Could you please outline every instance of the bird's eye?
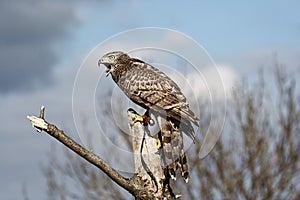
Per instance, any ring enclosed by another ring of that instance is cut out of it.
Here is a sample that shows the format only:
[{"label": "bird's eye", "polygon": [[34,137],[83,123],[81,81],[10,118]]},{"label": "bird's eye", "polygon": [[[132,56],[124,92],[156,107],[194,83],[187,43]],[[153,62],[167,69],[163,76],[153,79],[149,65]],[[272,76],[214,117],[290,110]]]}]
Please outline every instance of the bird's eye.
[{"label": "bird's eye", "polygon": [[115,56],[114,55],[110,55],[109,58],[110,60],[114,60],[115,58]]}]

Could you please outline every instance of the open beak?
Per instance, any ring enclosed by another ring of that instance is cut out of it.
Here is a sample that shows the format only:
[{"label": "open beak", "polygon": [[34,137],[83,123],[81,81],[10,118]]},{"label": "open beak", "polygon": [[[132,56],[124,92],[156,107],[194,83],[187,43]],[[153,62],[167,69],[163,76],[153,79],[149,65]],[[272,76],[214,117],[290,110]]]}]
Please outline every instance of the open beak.
[{"label": "open beak", "polygon": [[101,60],[103,59],[99,59],[98,64],[98,66],[99,68],[102,63]]},{"label": "open beak", "polygon": [[112,69],[110,65],[104,62],[103,63],[102,57],[98,62],[98,64],[99,68],[101,64],[105,65],[106,68],[107,66],[106,75],[107,77],[112,71]]},{"label": "open beak", "polygon": [[107,71],[106,69],[106,78],[112,71],[112,69],[110,67]]}]

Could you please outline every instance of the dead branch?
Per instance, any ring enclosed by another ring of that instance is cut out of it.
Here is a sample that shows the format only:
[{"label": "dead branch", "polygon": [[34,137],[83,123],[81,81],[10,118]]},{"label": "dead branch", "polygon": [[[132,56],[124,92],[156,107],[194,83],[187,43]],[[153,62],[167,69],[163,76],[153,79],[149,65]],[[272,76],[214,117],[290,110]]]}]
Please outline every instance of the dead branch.
[{"label": "dead branch", "polygon": [[107,175],[114,181],[130,193],[134,195],[135,191],[135,187],[130,180],[125,178],[116,171],[111,167],[102,159],[100,157],[89,151],[77,143],[69,137],[61,130],[56,127],[56,126],[45,121],[42,115],[43,115],[44,111],[44,107],[42,105],[41,110],[41,116],[39,117],[31,116],[27,116],[27,117],[31,122],[33,127],[35,127],[39,132],[44,131],[62,143],[67,147],[95,166],[101,170]]},{"label": "dead branch", "polygon": [[130,131],[133,136],[133,148],[135,163],[135,175],[131,178],[126,178],[121,175],[102,159],[98,156],[84,148],[69,137],[61,130],[54,125],[48,122],[44,118],[45,107],[43,105],[41,108],[39,117],[33,116],[26,116],[31,122],[33,127],[39,132],[44,131],[62,143],[67,147],[92,164],[102,171],[120,186],[126,190],[135,197],[136,200],[149,199],[163,199],[170,200],[177,199],[181,196],[177,195],[176,198],[169,185],[169,178],[166,178],[164,174],[163,168],[160,162],[160,155],[155,153],[156,149],[156,139],[145,134],[146,127],[140,123],[131,123],[137,114],[134,110],[134,113],[128,111],[128,115],[130,123]]}]

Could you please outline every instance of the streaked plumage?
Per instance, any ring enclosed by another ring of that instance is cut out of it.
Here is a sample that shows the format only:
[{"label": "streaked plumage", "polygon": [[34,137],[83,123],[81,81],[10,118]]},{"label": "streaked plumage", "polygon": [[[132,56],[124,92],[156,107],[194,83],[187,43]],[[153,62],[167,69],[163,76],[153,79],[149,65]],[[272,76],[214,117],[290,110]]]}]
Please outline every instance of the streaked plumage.
[{"label": "streaked plumage", "polygon": [[176,169],[179,167],[184,178],[187,182],[189,174],[186,157],[183,147],[182,131],[194,140],[195,138],[192,123],[198,126],[197,118],[194,113],[190,110],[189,105],[185,97],[182,93],[178,85],[162,72],[156,68],[138,59],[130,58],[127,54],[117,51],[115,52],[111,52],[105,55],[99,60],[98,65],[103,64],[107,67],[107,76],[111,73],[112,78],[126,95],[135,103],[148,110],[151,109],[155,116],[160,118],[159,123],[161,131],[161,136],[163,151],[165,155],[165,160],[172,178],[176,179]]}]

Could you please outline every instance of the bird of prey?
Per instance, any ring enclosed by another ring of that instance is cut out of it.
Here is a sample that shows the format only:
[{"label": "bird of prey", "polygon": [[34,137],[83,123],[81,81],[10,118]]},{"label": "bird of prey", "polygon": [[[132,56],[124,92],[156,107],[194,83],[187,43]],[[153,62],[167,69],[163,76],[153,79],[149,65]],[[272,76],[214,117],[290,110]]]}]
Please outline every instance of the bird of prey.
[{"label": "bird of prey", "polygon": [[106,66],[106,76],[110,75],[115,82],[126,95],[134,102],[148,111],[151,109],[151,111],[158,120],[160,128],[160,133],[161,146],[168,172],[171,178],[176,180],[176,171],[179,167],[182,176],[187,183],[189,176],[187,160],[183,145],[182,131],[195,141],[195,135],[192,123],[197,126],[199,126],[197,117],[190,109],[187,100],[176,83],[165,74],[158,69],[145,62],[135,58],[132,58],[126,54],[120,51],[115,51],[105,54],[98,62],[98,67],[102,64]]}]

